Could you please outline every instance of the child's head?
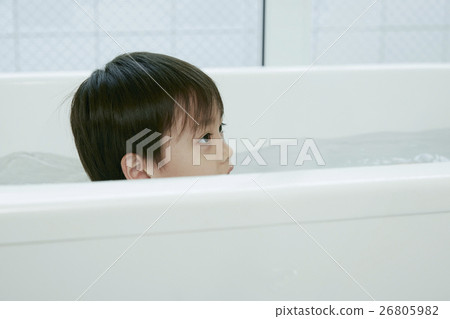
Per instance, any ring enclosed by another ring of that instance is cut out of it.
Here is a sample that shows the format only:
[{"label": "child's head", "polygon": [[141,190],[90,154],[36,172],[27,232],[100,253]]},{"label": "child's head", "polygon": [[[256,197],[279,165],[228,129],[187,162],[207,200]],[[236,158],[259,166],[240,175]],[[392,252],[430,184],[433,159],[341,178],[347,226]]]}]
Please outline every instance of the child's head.
[{"label": "child's head", "polygon": [[[230,168],[229,159],[233,151],[223,140],[222,121],[224,110],[219,91],[211,78],[191,64],[169,56],[145,52],[136,52],[118,56],[106,65],[104,69],[95,71],[80,86],[73,97],[70,119],[75,142],[83,166],[92,181],[197,175],[226,174]],[[205,158],[205,154],[216,154],[213,160]],[[156,140],[149,136],[156,132],[161,134]],[[161,167],[168,154],[171,159]],[[163,142],[167,135],[171,140]],[[149,148],[154,151],[147,152]],[[132,146],[132,152],[128,147]]]}]

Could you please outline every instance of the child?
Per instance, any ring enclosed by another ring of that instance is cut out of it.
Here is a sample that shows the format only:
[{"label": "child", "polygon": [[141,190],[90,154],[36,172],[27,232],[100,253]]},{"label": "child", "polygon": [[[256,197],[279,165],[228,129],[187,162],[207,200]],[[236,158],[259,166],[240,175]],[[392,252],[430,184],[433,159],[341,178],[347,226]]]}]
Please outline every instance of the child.
[{"label": "child", "polygon": [[220,94],[212,79],[195,66],[170,56],[146,52],[133,53],[120,55],[107,64],[104,69],[95,70],[80,86],[76,92],[72,101],[70,120],[75,142],[80,159],[85,170],[92,181],[200,175],[228,174],[234,168],[228,162],[234,151],[223,141],[222,120],[224,109]]}]

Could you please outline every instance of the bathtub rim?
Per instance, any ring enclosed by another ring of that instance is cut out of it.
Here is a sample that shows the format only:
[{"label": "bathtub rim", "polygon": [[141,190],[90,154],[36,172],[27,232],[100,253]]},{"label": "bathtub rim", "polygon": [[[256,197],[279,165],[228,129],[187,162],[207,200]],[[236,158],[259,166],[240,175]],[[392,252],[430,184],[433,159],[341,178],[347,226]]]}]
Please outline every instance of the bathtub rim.
[{"label": "bathtub rim", "polygon": [[48,204],[67,204],[79,202],[87,203],[100,203],[105,200],[111,200],[153,198],[160,198],[164,196],[172,197],[196,180],[195,187],[190,190],[191,195],[215,194],[220,193],[231,195],[246,192],[250,193],[261,189],[256,183],[246,183],[252,180],[260,181],[266,190],[303,189],[344,185],[366,185],[382,183],[416,182],[439,180],[447,182],[450,188],[450,162],[436,162],[432,163],[415,163],[373,166],[363,166],[282,171],[276,172],[272,171],[257,173],[242,173],[225,175],[190,176],[155,179],[100,181],[30,184],[0,185],[0,214],[16,209]]},{"label": "bathtub rim", "polygon": [[[306,65],[284,66],[257,66],[235,67],[209,67],[201,68],[205,73],[226,74],[237,74],[260,73],[262,74],[281,73],[315,72],[346,71],[366,71],[405,70],[450,70],[450,63],[393,63],[391,64],[353,64],[331,65]],[[96,69],[91,70],[56,71],[20,72],[6,72],[0,73],[0,81],[8,80],[25,79],[37,80],[38,79],[87,77]]]},{"label": "bathtub rim", "polygon": [[[161,179],[153,183],[147,180],[127,181],[110,181],[78,183],[0,186],[0,246],[20,244],[43,243],[72,240],[89,240],[95,238],[114,238],[126,236],[139,236],[150,222],[158,219],[162,212],[170,211],[164,222],[156,224],[147,235],[168,235],[177,233],[232,230],[258,227],[295,226],[296,221],[302,224],[329,222],[340,222],[371,219],[399,218],[450,213],[450,197],[445,197],[450,191],[450,162],[363,167],[312,169],[294,172],[274,172],[213,176],[202,176],[183,198],[184,191],[199,177],[178,177]],[[164,194],[160,190],[164,184],[170,186]],[[177,205],[171,206],[182,197]]]}]

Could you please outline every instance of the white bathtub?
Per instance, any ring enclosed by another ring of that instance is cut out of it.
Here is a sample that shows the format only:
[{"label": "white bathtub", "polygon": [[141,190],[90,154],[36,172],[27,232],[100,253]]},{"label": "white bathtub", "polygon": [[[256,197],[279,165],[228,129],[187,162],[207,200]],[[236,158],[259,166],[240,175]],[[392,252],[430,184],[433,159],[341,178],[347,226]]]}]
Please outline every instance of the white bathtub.
[{"label": "white bathtub", "polygon": [[[450,163],[440,163],[302,170],[290,172],[173,178],[153,180],[0,186],[0,299],[7,300],[277,300],[450,300]],[[297,137],[328,138],[382,131],[405,132],[450,127],[450,65],[421,65],[415,66],[313,68],[252,126],[250,125],[305,69],[252,69],[207,70],[217,83],[224,99],[227,137]],[[77,157],[68,125],[68,102],[55,112],[57,106],[89,73],[1,75],[0,80],[0,157],[15,151],[37,151]],[[139,237],[149,227],[147,235]]]}]

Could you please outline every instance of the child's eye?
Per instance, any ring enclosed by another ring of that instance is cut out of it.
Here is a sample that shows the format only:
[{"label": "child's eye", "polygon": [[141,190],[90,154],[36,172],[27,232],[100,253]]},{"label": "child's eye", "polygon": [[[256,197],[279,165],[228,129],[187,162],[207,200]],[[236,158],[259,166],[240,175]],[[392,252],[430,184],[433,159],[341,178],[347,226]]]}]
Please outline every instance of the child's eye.
[{"label": "child's eye", "polygon": [[211,138],[211,133],[208,133],[204,135],[199,141],[201,143],[208,143]]},{"label": "child's eye", "polygon": [[[201,143],[207,143],[211,140],[211,136],[212,134],[210,133],[208,133],[204,135],[199,141]],[[223,129],[224,128],[222,127],[226,125],[225,123],[221,123],[221,125],[219,127],[219,133],[222,134],[224,133]]]}]

